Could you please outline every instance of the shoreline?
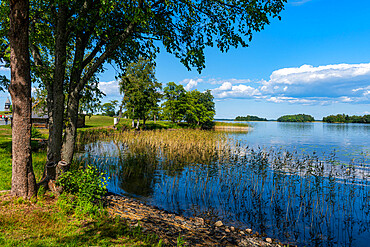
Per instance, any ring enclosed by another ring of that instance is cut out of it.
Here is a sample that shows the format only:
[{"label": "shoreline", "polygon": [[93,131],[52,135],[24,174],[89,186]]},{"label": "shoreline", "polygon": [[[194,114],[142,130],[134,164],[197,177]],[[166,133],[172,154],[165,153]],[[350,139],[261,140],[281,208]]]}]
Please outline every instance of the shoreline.
[{"label": "shoreline", "polygon": [[235,126],[215,126],[214,129],[216,131],[222,131],[239,132],[247,132],[251,130],[252,128],[253,127],[245,126],[247,127]]},{"label": "shoreline", "polygon": [[162,240],[165,245],[176,246],[179,237],[184,241],[186,246],[248,246],[250,247],[265,246],[271,247],[286,246],[277,240],[261,235],[251,229],[241,229],[231,226],[226,226],[220,221],[214,222],[198,217],[187,217],[162,210],[157,207],[148,205],[138,200],[124,196],[109,193],[106,197],[107,209],[109,213],[112,217],[119,217],[126,220],[133,227],[140,226],[144,232],[156,234]]}]

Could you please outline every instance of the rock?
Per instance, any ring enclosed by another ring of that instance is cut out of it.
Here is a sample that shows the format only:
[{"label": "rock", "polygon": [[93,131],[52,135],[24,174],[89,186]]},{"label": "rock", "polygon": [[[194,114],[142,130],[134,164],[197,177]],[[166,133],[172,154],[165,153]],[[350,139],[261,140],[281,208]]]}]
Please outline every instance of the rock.
[{"label": "rock", "polygon": [[223,224],[222,221],[217,221],[215,224],[216,227],[220,227],[224,225]]},{"label": "rock", "polygon": [[231,226],[230,229],[231,231],[235,231],[235,227]]},{"label": "rock", "polygon": [[270,238],[266,238],[265,240],[267,241],[265,242],[272,243],[272,239]]},{"label": "rock", "polygon": [[246,233],[244,231],[240,231],[240,234],[243,235]]},{"label": "rock", "polygon": [[225,230],[225,232],[230,233],[230,231],[227,227]]},{"label": "rock", "polygon": [[246,229],[245,231],[249,234],[251,234],[252,233],[252,229]]},{"label": "rock", "polygon": [[195,217],[194,216],[195,224],[198,225],[204,225],[204,219],[203,218]]}]

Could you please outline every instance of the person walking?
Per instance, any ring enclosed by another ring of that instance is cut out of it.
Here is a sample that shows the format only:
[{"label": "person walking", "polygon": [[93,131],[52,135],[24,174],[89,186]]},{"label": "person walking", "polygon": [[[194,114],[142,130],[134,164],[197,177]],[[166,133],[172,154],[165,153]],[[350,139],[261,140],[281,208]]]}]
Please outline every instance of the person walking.
[{"label": "person walking", "polygon": [[4,117],[5,123],[6,126],[8,123],[8,117],[6,116]]}]

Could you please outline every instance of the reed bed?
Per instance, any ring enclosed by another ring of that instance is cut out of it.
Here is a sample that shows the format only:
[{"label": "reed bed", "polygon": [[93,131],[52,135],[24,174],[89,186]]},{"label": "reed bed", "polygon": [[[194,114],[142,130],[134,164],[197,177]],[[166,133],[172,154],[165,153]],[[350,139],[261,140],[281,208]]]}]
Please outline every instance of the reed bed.
[{"label": "reed bed", "polygon": [[325,246],[340,245],[347,246],[365,245],[364,239],[370,235],[370,168],[368,160],[368,154],[364,154],[362,159],[354,160],[347,165],[337,161],[334,153],[324,156],[313,153],[309,155],[285,150],[265,150],[261,148],[254,149],[243,146],[225,134],[210,131],[188,130],[172,130],[174,131],[116,132],[86,132],[80,140],[95,140],[83,146],[81,161],[94,164],[101,169],[107,170],[112,180],[109,186],[114,192],[131,194],[165,209],[188,215],[197,215],[212,219],[221,219],[226,223],[237,226],[252,228],[257,231],[287,242],[309,246]]}]

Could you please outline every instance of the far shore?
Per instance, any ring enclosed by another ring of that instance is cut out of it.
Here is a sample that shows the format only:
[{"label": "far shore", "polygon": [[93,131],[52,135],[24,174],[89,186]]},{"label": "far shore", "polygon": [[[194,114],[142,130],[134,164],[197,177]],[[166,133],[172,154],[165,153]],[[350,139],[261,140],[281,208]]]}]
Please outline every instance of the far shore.
[{"label": "far shore", "polygon": [[215,125],[214,130],[219,131],[233,131],[233,132],[235,131],[240,132],[238,131],[247,132],[253,128],[247,126],[243,127],[239,126],[216,126]]}]

